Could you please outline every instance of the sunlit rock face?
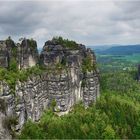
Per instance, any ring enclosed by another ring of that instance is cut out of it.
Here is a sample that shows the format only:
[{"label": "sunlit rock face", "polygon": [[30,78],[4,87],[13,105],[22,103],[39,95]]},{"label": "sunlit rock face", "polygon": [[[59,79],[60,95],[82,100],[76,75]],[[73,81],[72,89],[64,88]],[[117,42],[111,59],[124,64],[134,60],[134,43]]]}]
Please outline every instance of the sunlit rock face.
[{"label": "sunlit rock face", "polygon": [[[20,57],[17,59],[21,68],[26,68],[34,65],[38,62],[47,69],[47,70],[40,75],[36,75],[29,77],[27,81],[22,82],[18,81],[15,88],[15,93],[11,95],[11,90],[8,85],[8,84],[3,81],[0,82],[0,103],[1,107],[0,114],[0,138],[6,138],[9,136],[11,138],[10,132],[8,130],[2,123],[7,118],[13,116],[16,118],[17,122],[16,126],[13,129],[17,131],[21,130],[23,126],[28,119],[35,121],[39,121],[40,118],[44,110],[50,107],[55,100],[55,104],[52,109],[59,115],[67,113],[71,110],[72,106],[80,101],[84,103],[85,107],[88,107],[91,103],[95,102],[100,93],[99,90],[99,75],[98,70],[96,67],[96,59],[94,53],[90,49],[86,49],[84,45],[74,43],[74,47],[70,47],[64,46],[59,42],[55,39],[52,40],[47,41],[44,46],[40,55],[40,60],[37,54],[36,47],[32,47],[36,50],[30,50],[32,49],[28,46],[32,45],[27,40],[23,40],[20,46],[18,46],[18,52]],[[7,137],[5,135],[5,132],[7,132]]]}]

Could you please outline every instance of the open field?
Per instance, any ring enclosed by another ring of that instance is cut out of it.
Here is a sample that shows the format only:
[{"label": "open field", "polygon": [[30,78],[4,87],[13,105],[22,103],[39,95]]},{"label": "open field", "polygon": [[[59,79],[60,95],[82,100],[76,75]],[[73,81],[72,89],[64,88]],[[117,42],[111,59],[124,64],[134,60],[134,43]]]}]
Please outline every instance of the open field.
[{"label": "open field", "polygon": [[97,61],[99,64],[99,69],[103,71],[109,71],[124,70],[122,71],[126,70],[130,70],[137,69],[138,64],[140,64],[140,54],[126,55],[103,55],[97,54],[96,57],[97,57]]}]

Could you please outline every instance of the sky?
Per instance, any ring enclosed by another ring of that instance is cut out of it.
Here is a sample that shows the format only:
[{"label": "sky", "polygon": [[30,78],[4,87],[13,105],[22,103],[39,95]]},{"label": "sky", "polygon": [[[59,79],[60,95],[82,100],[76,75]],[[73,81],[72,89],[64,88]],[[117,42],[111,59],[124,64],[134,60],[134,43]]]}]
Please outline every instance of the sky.
[{"label": "sky", "polygon": [[34,38],[38,43],[39,48],[43,47],[45,41],[49,40],[54,36],[61,36],[78,42],[87,45],[100,45],[123,44],[121,45],[128,44],[140,44],[140,0],[4,0],[0,0],[0,41],[10,36],[17,41],[22,37],[30,38]]}]

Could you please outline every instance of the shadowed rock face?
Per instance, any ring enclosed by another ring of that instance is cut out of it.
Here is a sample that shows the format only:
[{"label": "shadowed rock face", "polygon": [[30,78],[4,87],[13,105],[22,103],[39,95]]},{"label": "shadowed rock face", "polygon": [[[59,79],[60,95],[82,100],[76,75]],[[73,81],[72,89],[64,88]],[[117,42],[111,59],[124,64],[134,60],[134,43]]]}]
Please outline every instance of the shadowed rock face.
[{"label": "shadowed rock face", "polygon": [[[54,111],[60,115],[68,112],[74,104],[80,101],[84,103],[85,107],[88,107],[91,103],[96,101],[96,99],[99,95],[99,80],[98,71],[95,66],[96,64],[96,59],[94,53],[90,49],[86,49],[85,45],[76,44],[76,48],[71,48],[64,46],[60,43],[55,40],[47,41],[44,46],[40,55],[40,60],[36,59],[38,55],[37,55],[36,47],[32,50],[33,49],[27,46],[30,46],[30,42],[27,40],[23,40],[18,50],[19,51],[19,55],[18,59],[22,58],[19,63],[23,69],[30,66],[29,61],[30,54],[36,61],[40,61],[41,64],[45,66],[48,70],[40,75],[30,77],[27,81],[23,82],[17,82],[15,90],[15,94],[11,94],[9,86],[3,81],[0,82],[0,101],[2,102],[4,101],[6,105],[4,111],[0,111],[2,117],[0,123],[4,121],[8,116],[13,116],[17,118],[18,122],[16,126],[14,127],[15,131],[21,130],[24,124],[28,119],[32,119],[34,121],[38,121],[44,110],[51,106],[52,102],[55,101],[55,105],[53,108]],[[5,131],[9,132],[5,127],[0,124],[0,138],[7,138],[4,135]],[[83,63],[86,62],[90,65],[95,67],[88,67]],[[85,59],[89,57],[91,59]]]}]

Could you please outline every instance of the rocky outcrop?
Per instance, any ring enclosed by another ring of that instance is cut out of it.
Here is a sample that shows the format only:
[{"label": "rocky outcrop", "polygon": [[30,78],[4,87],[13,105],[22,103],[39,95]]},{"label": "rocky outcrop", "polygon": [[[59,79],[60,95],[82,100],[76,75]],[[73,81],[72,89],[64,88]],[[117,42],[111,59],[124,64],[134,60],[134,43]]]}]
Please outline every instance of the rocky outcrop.
[{"label": "rocky outcrop", "polygon": [[[85,107],[86,106],[88,106],[91,102],[95,101],[99,94],[99,87],[98,74],[98,70],[96,69],[96,59],[94,54],[90,49],[86,49],[86,48],[84,45],[78,44],[75,43],[75,48],[65,47],[59,42],[55,39],[51,40],[53,41],[47,41],[45,44],[41,53],[41,60],[46,67],[55,67],[58,65],[64,65],[64,66],[67,70],[68,71],[66,75],[67,76],[66,81],[68,81],[69,85],[68,86],[64,85],[64,87],[69,87],[69,90],[74,90],[72,91],[68,91],[68,92],[71,96],[73,92],[75,95],[76,96],[72,98],[75,100],[70,102],[72,102],[71,105],[68,105],[68,107],[70,106],[71,107],[74,103],[80,100],[84,100]],[[64,92],[63,85],[60,84],[60,88],[62,88],[62,90],[56,89],[55,95],[56,93],[56,95]],[[83,60],[84,62],[86,58],[89,58],[87,63],[91,66],[87,66],[90,67],[91,67],[91,70],[87,70],[89,69],[83,64]],[[95,66],[95,67],[92,68],[92,66]],[[58,81],[60,81],[59,78]],[[53,92],[53,87],[52,90]],[[84,72],[83,70],[84,68]]]},{"label": "rocky outcrop", "polygon": [[8,53],[6,49],[6,45],[5,42],[1,41],[0,42],[0,66],[2,67],[6,67],[4,68],[8,67],[8,57],[7,53]]},{"label": "rocky outcrop", "polygon": [[9,38],[3,41],[0,41],[0,67],[8,68],[14,59],[16,61],[19,69],[28,68],[34,66],[38,63],[39,59],[38,61],[39,55],[37,49],[37,44],[35,40],[31,39],[24,39],[26,38],[22,39],[21,45],[20,43],[16,44],[15,44],[13,40],[9,37]]},{"label": "rocky outcrop", "polygon": [[21,43],[22,44],[18,45],[18,53],[19,67],[20,69],[24,68],[28,68],[34,66],[38,63],[39,55],[37,49],[37,44],[35,40],[31,39],[26,39],[24,38]]},{"label": "rocky outcrop", "polygon": [[8,68],[9,64],[10,64],[10,60],[14,57],[14,53],[13,50],[15,50],[16,46],[14,42],[9,38],[8,39],[4,41],[0,41],[0,67]]},{"label": "rocky outcrop", "polygon": [[[14,131],[19,131],[27,120],[30,119],[34,121],[38,121],[44,110],[52,106],[53,101],[55,103],[53,107],[54,111],[60,115],[67,113],[71,109],[73,105],[81,101],[85,104],[85,107],[88,107],[91,103],[96,101],[96,99],[99,95],[99,80],[98,71],[96,67],[96,61],[94,53],[90,49],[86,49],[85,45],[75,44],[75,49],[67,47],[62,44],[55,39],[46,42],[41,53],[39,62],[47,69],[40,75],[33,75],[28,78],[27,81],[23,82],[17,81],[15,92],[14,94],[11,94],[9,86],[3,81],[1,81],[0,86],[0,101],[1,109],[0,113],[1,117],[0,124],[0,137],[5,139],[5,131],[10,137],[10,132],[1,123],[6,121],[3,120],[9,117],[16,118],[17,124],[10,128]],[[36,57],[38,55],[32,54]]]}]

